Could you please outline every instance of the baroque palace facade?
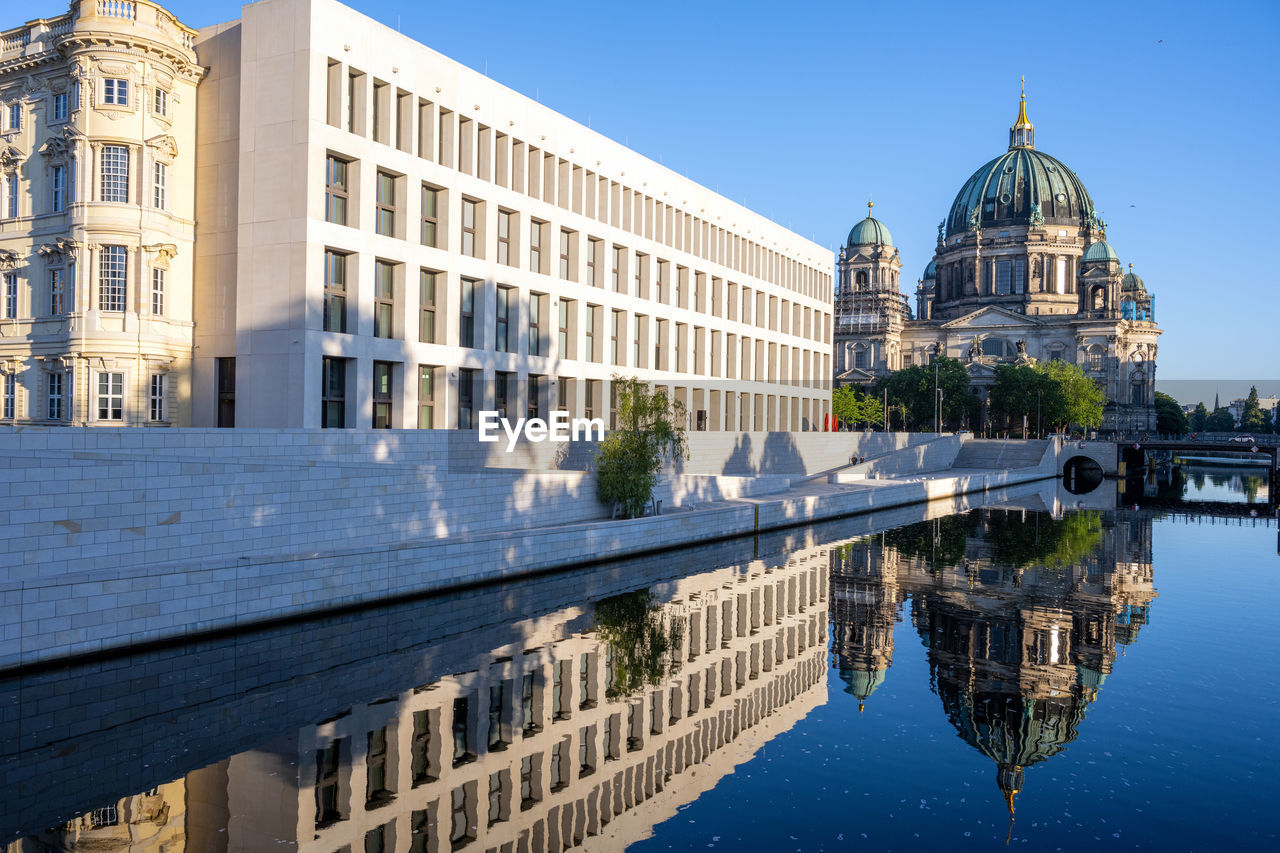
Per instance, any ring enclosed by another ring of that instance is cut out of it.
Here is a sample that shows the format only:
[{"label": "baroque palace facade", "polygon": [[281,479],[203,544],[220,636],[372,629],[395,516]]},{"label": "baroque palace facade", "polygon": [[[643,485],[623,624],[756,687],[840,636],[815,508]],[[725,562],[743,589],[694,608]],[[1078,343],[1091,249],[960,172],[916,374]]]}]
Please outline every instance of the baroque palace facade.
[{"label": "baroque palace facade", "polygon": [[613,374],[639,376],[686,404],[692,429],[807,429],[829,413],[833,253],[332,0],[267,0],[244,7],[242,19],[195,32],[148,0],[75,0],[67,13],[0,32],[0,201],[2,424],[307,427],[468,427],[485,408],[516,417],[564,409],[575,417],[609,417]]},{"label": "baroque palace facade", "polygon": [[887,227],[869,214],[852,228],[839,256],[834,343],[836,383],[869,386],[879,377],[911,365],[926,365],[938,355],[964,360],[974,389],[984,403],[998,364],[1060,359],[1077,364],[1105,391],[1104,428],[1154,430],[1155,363],[1159,330],[1154,318],[1154,298],[1130,266],[1127,274],[1106,238],[1106,228],[1080,178],[1062,162],[1036,149],[1024,95],[1010,135],[1008,151],[979,168],[963,185],[939,229],[936,250],[916,288],[914,313],[898,282],[902,262]]}]

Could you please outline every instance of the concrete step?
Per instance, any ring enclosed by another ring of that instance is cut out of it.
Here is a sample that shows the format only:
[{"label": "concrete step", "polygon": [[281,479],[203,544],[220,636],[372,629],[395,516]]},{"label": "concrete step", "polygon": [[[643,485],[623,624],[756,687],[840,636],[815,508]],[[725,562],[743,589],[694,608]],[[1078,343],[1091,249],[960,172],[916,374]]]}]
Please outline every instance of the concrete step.
[{"label": "concrete step", "polygon": [[1032,467],[1039,464],[1048,446],[1048,442],[1044,440],[1010,440],[974,439],[964,443],[952,467],[963,468],[1010,469]]}]

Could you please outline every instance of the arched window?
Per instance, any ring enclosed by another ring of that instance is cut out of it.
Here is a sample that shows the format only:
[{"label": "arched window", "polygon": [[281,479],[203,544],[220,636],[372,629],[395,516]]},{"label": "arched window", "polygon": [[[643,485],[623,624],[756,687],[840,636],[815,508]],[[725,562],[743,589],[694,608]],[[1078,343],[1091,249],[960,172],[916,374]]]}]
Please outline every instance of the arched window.
[{"label": "arched window", "polygon": [[1002,339],[996,338],[988,338],[981,341],[982,354],[986,356],[1003,357],[1007,351],[1006,343]]},{"label": "arched window", "polygon": [[1103,348],[1098,345],[1093,345],[1088,349],[1087,356],[1087,366],[1090,371],[1101,371],[1103,367]]},{"label": "arched window", "polygon": [[1105,290],[1102,286],[1097,286],[1092,289],[1090,294],[1091,306],[1092,310],[1103,310],[1106,306],[1106,297]]},{"label": "arched window", "polygon": [[871,355],[870,350],[866,345],[859,345],[855,350],[855,362],[854,366],[857,368],[866,369],[870,368]]},{"label": "arched window", "polygon": [[857,271],[855,279],[855,283],[858,285],[867,285],[867,275],[866,271]]}]

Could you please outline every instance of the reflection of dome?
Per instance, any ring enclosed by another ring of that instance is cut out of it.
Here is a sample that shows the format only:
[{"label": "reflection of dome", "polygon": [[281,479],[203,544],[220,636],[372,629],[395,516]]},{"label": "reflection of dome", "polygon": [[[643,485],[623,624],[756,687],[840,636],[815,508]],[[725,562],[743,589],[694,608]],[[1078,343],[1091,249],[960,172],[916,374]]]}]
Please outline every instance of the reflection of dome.
[{"label": "reflection of dome", "polygon": [[1141,627],[1149,622],[1149,608],[1144,605],[1126,605],[1116,614],[1115,625],[1116,643],[1123,645],[1130,645],[1136,642]]},{"label": "reflection of dome", "polygon": [[868,202],[868,216],[856,224],[849,233],[846,246],[876,246],[880,245],[893,247],[892,238],[888,228],[881,222],[870,215],[870,210],[873,206],[873,202]]},{"label": "reflection of dome", "polygon": [[967,180],[955,198],[946,221],[947,237],[967,231],[974,227],[1030,226],[1037,205],[1044,224],[1083,227],[1093,210],[1093,203],[1078,176],[1059,160],[1035,149],[1033,145],[1033,129],[1026,117],[1025,100],[1020,103],[1019,117],[1011,131],[1011,149],[981,167]]},{"label": "reflection of dome", "polygon": [[1082,258],[1082,263],[1095,262],[1103,262],[1118,261],[1119,259],[1117,255],[1107,242],[1103,240],[1099,240],[1089,245]]},{"label": "reflection of dome", "polygon": [[1097,670],[1090,668],[1077,665],[1076,669],[1079,684],[1085,690],[1090,692],[1086,695],[1092,695],[1102,686],[1106,679],[1106,675]]},{"label": "reflection of dome", "polygon": [[844,692],[856,697],[859,702],[859,711],[863,709],[864,702],[885,682],[886,670],[880,669],[869,671],[857,670],[850,668],[842,667],[839,671],[840,678],[847,685]]}]

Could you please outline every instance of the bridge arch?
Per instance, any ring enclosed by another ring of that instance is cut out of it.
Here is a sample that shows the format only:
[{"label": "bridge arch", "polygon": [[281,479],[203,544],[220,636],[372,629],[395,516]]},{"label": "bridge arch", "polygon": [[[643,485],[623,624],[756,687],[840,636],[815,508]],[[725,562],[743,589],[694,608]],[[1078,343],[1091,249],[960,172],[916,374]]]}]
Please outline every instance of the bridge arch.
[{"label": "bridge arch", "polygon": [[1073,494],[1085,494],[1091,492],[1101,484],[1104,477],[1104,471],[1101,464],[1091,456],[1085,455],[1075,455],[1069,457],[1064,464],[1062,473],[1064,485],[1067,491]]}]

